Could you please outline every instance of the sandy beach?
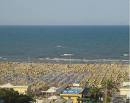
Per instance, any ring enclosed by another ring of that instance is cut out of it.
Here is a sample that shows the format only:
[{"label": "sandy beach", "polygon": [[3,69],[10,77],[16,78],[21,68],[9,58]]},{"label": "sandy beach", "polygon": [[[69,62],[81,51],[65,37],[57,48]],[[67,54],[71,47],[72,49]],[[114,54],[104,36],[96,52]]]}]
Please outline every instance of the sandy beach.
[{"label": "sandy beach", "polygon": [[128,64],[115,63],[107,64],[99,64],[101,63],[95,64],[61,64],[43,63],[32,63],[6,62],[0,62],[0,82],[1,84],[6,83],[11,83],[15,85],[26,85],[24,84],[31,85],[39,85],[44,84],[61,86],[62,85],[71,84],[75,82],[80,84],[84,86],[87,81],[89,84],[90,85],[100,85],[103,80],[112,79],[112,80],[118,82],[116,83],[120,83],[128,79]]}]

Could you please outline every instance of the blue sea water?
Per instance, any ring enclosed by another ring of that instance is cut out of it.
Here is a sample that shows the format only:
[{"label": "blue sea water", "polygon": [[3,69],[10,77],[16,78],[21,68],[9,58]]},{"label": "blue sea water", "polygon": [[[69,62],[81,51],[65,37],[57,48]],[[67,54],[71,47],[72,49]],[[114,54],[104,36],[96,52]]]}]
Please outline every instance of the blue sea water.
[{"label": "blue sea water", "polygon": [[0,59],[9,59],[7,60],[15,59],[27,59],[28,57],[32,59],[44,58],[48,59],[65,58],[69,58],[61,55],[65,54],[73,54],[72,59],[83,59],[87,60],[104,59],[109,59],[116,60],[114,59],[123,60],[128,60],[129,46],[129,26],[0,26]]}]

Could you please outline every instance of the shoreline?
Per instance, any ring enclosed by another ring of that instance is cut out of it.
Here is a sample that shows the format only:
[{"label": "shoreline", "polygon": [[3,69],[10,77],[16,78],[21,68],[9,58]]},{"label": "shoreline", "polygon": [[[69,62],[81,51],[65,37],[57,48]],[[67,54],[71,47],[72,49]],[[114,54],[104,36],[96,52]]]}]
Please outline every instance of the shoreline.
[{"label": "shoreline", "polygon": [[102,64],[106,63],[104,64],[108,63],[109,64],[114,63],[118,63],[121,64],[119,63],[123,64],[121,63],[125,64],[129,64],[130,62],[130,60],[126,59],[72,59],[58,58],[27,58],[23,59],[25,58],[21,59],[18,59],[14,58],[16,59],[12,59],[4,58],[0,57],[0,62],[12,62],[27,63],[32,63],[30,62],[35,63],[49,63],[64,64],[86,64],[91,63],[89,64],[94,63],[104,63]]}]

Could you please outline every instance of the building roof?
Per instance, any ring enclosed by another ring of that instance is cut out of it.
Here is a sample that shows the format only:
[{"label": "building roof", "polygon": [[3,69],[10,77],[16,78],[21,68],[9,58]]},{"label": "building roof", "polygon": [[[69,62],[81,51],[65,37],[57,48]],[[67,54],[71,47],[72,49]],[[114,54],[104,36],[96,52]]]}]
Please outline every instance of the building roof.
[{"label": "building roof", "polygon": [[0,85],[0,88],[14,88],[16,87],[23,88],[23,87],[26,88],[29,86],[15,86],[10,83],[6,83],[8,84]]},{"label": "building roof", "polygon": [[46,91],[40,91],[42,92],[49,93],[53,93],[57,92],[57,89],[59,89],[55,87],[51,87]]},{"label": "building roof", "polygon": [[130,85],[127,85],[125,86],[122,87],[125,88],[130,89]]},{"label": "building roof", "polygon": [[0,87],[3,88],[12,88],[14,86],[10,83],[6,83],[8,84],[1,85]]},{"label": "building roof", "polygon": [[128,86],[129,85],[130,87],[130,82],[123,82],[122,86]]},{"label": "building roof", "polygon": [[78,87],[81,85],[77,83],[73,83],[73,86]]},{"label": "building roof", "polygon": [[65,88],[67,89],[63,90],[62,94],[78,94],[82,93],[83,89],[79,87],[68,87],[70,88]]}]

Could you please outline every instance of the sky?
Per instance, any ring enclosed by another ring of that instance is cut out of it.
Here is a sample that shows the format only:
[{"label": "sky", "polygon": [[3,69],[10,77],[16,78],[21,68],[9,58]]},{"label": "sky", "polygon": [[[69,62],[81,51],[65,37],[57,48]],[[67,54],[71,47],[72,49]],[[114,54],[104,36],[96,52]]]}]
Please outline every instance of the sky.
[{"label": "sky", "polygon": [[128,25],[129,21],[129,0],[0,0],[0,25]]}]

